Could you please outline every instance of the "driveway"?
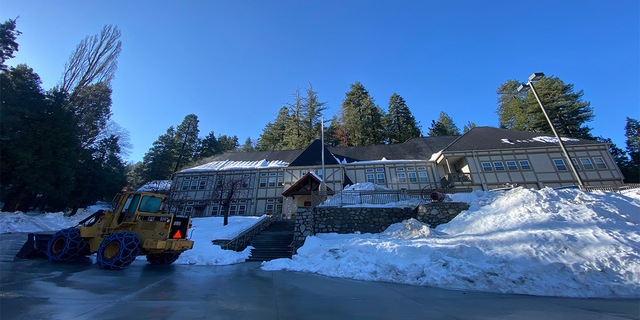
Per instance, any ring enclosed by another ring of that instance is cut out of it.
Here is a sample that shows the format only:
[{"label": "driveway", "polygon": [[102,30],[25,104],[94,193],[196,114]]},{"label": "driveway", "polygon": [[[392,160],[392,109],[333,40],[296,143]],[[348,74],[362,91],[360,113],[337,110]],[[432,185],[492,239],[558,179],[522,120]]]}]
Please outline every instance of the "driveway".
[{"label": "driveway", "polygon": [[461,291],[387,283],[349,280],[295,272],[260,270],[260,262],[250,262],[227,266],[197,266],[175,265],[164,267],[151,266],[144,261],[137,261],[123,271],[103,271],[88,258],[69,264],[55,264],[42,259],[25,260],[13,258],[26,239],[26,234],[0,234],[0,319],[263,319],[581,319],[640,319],[640,300],[582,299],[542,297]]}]

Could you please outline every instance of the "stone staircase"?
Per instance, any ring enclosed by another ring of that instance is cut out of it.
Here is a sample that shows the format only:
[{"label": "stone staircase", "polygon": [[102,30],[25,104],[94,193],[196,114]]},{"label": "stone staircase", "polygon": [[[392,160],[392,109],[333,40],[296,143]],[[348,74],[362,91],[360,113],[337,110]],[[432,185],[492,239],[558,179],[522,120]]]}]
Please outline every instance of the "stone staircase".
[{"label": "stone staircase", "polygon": [[251,256],[245,261],[268,261],[279,258],[291,258],[293,253],[293,248],[290,246],[293,240],[295,224],[295,220],[289,220],[281,219],[276,221],[269,227],[263,231],[252,240],[250,245],[254,247],[251,251]]}]

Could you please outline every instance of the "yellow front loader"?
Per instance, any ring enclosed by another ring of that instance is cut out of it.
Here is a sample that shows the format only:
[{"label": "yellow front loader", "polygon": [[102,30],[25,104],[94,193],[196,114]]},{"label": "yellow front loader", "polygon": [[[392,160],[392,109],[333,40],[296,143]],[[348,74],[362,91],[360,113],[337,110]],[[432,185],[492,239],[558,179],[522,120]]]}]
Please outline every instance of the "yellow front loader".
[{"label": "yellow front loader", "polygon": [[168,265],[176,261],[182,252],[193,248],[193,241],[187,239],[187,234],[191,224],[190,217],[163,213],[166,196],[145,192],[124,192],[117,195],[113,202],[113,210],[100,210],[82,221],[77,226],[59,231],[54,234],[38,233],[30,233],[28,240],[16,256],[20,258],[27,258],[39,255],[45,254],[50,261],[59,262],[71,261],[78,257],[97,253],[97,261],[100,267],[104,269],[116,270],[123,269],[134,261],[138,255],[146,255],[147,260],[152,264],[159,265]]}]

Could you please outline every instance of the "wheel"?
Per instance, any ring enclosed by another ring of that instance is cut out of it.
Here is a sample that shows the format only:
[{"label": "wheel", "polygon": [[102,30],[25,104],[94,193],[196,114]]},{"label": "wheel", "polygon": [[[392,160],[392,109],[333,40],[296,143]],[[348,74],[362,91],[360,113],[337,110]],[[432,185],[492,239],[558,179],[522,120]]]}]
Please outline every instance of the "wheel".
[{"label": "wheel", "polygon": [[432,188],[426,187],[422,189],[421,194],[422,198],[433,203],[434,202],[441,202],[445,200],[446,196],[444,190],[440,188]]},{"label": "wheel", "polygon": [[77,228],[70,228],[57,231],[47,245],[46,254],[49,260],[55,262],[64,262],[73,260],[78,257],[81,251],[87,244],[85,240],[80,235],[80,230]]},{"label": "wheel", "polygon": [[169,265],[175,262],[179,257],[181,253],[182,252],[179,252],[175,253],[158,253],[160,254],[149,253],[146,257],[148,262],[153,265]]},{"label": "wheel", "polygon": [[100,246],[98,251],[97,258],[98,265],[103,269],[114,270],[120,270],[131,264],[136,258],[140,250],[141,243],[139,238],[136,233],[132,232],[124,231],[111,234],[106,237]]}]

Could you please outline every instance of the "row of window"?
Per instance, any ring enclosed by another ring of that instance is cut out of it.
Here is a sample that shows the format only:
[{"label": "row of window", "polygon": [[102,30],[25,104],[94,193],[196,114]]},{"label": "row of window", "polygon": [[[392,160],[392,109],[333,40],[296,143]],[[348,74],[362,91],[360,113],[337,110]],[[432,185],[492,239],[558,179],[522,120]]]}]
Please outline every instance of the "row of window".
[{"label": "row of window", "polygon": [[[248,211],[248,206],[245,204],[238,205],[229,205],[229,215],[246,215]],[[265,213],[281,213],[283,205],[280,203],[268,203],[265,207]],[[215,216],[223,214],[222,206],[218,205],[211,205],[211,215]],[[195,211],[193,206],[186,206],[183,214],[191,216]]]},{"label": "row of window", "polygon": [[[501,171],[533,170],[528,160],[520,160],[518,161],[506,161],[503,163],[502,161],[490,162],[482,162],[481,164],[484,172]],[[606,163],[605,163],[603,158],[599,157],[592,158],[593,162],[588,158],[572,158],[572,161],[577,170],[583,169],[586,170],[594,170],[595,168],[602,169],[607,169]],[[567,171],[568,169],[563,159],[552,159],[558,171]]]}]

